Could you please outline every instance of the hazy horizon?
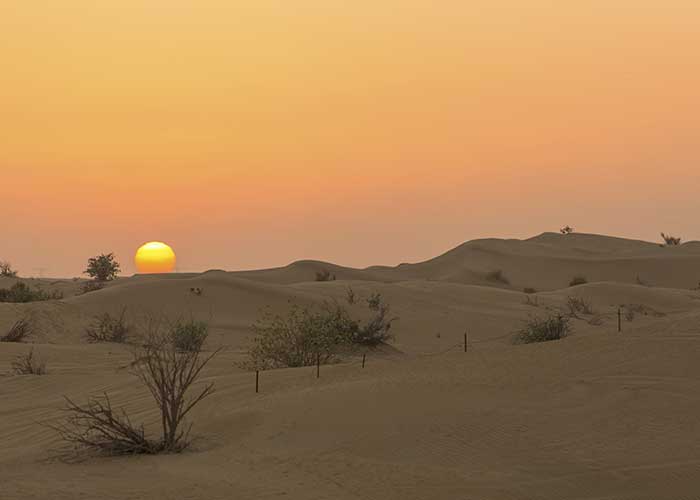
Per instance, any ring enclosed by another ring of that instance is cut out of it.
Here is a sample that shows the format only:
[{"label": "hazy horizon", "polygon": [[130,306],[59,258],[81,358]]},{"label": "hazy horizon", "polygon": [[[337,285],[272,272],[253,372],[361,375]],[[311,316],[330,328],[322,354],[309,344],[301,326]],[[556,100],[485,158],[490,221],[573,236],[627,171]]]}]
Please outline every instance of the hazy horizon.
[{"label": "hazy horizon", "polygon": [[133,254],[144,241],[163,240],[175,249],[181,271],[276,267],[300,259],[319,259],[356,267],[425,260],[470,239],[485,237],[528,237],[569,224],[580,231],[657,241],[661,230],[689,240],[700,238],[694,215],[700,212],[697,132],[700,128],[700,69],[692,63],[700,46],[700,3],[683,0],[564,3],[506,0],[438,3],[421,0],[352,3],[304,0],[291,4],[268,0],[229,2],[215,0],[163,2],[66,0],[61,2],[27,2],[0,8],[0,58],[5,61],[0,102],[0,166],[4,214],[0,259],[10,260],[22,274],[79,275],[90,255],[115,251],[127,274],[133,272]]}]

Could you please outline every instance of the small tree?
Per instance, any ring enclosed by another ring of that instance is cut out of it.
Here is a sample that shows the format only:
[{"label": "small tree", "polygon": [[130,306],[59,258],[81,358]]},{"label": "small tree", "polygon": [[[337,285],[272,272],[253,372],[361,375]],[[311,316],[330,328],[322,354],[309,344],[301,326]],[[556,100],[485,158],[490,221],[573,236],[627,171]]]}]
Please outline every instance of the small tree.
[{"label": "small tree", "polygon": [[564,227],[560,229],[560,233],[566,235],[566,234],[570,234],[574,232],[574,228],[571,227],[567,225],[567,226]]},{"label": "small tree", "polygon": [[10,262],[4,261],[0,261],[0,277],[8,277],[12,278],[17,277],[17,271],[13,270]]},{"label": "small tree", "polygon": [[84,274],[87,274],[91,277],[100,282],[109,281],[115,279],[121,270],[120,265],[116,260],[113,253],[103,254],[89,259],[87,268]]},{"label": "small tree", "polygon": [[90,397],[86,405],[78,405],[67,397],[65,410],[69,416],[63,423],[50,427],[57,431],[64,441],[84,449],[110,454],[150,454],[182,451],[188,447],[191,425],[185,425],[185,418],[196,405],[214,392],[214,383],[210,382],[198,389],[189,397],[203,369],[220,350],[204,355],[200,347],[190,351],[177,350],[172,341],[172,330],[162,321],[154,320],[147,322],[145,344],[133,354],[132,373],[147,387],[161,414],[161,437],[157,440],[147,439],[143,425],[137,426],[133,424],[125,410],[118,411],[113,408],[109,397],[106,393],[101,397]]},{"label": "small tree", "polygon": [[681,238],[668,235],[662,232],[661,236],[664,241],[666,246],[676,246],[680,245],[681,241]]}]

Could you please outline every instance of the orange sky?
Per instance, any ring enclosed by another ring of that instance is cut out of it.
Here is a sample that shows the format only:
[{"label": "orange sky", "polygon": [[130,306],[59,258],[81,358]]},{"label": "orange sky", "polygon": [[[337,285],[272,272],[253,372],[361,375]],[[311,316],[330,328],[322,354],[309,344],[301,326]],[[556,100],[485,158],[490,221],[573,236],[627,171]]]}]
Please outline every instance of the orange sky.
[{"label": "orange sky", "polygon": [[78,275],[93,253],[116,251],[127,272],[134,272],[132,254],[144,241],[161,240],[174,246],[180,270],[235,269],[281,265],[300,258],[317,258],[349,265],[392,264],[429,258],[465,240],[483,236],[524,237],[569,224],[583,231],[656,239],[660,230],[699,240],[700,186],[700,3],[695,0],[591,0],[576,2],[533,0],[353,0],[119,0],[0,0],[0,166],[3,208],[0,259],[9,259],[25,274]]}]

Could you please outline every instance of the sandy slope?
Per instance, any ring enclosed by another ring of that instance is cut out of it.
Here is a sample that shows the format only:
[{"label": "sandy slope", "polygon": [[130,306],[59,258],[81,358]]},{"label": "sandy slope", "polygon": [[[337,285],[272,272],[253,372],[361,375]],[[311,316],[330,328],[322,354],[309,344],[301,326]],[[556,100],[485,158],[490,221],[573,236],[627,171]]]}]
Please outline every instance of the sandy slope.
[{"label": "sandy slope", "polygon": [[[466,244],[427,263],[361,270],[332,269],[340,280],[326,283],[309,282],[318,263],[303,263],[272,271],[126,278],[101,291],[44,304],[0,304],[0,330],[22,314],[32,314],[40,328],[36,347],[48,361],[48,376],[0,376],[0,499],[175,499],[558,499],[696,499],[700,477],[700,363],[700,292],[688,289],[697,282],[700,252],[693,244],[671,249],[648,243],[587,235],[545,235],[529,240],[483,240]],[[135,323],[146,314],[191,315],[210,320],[213,332],[209,347],[226,346],[205,375],[218,389],[193,415],[200,438],[193,451],[177,456],[95,459],[72,465],[51,459],[50,450],[58,445],[55,435],[36,422],[58,417],[62,393],[79,400],[105,390],[139,420],[156,423],[152,403],[125,367],[131,356],[122,345],[85,345],[81,332],[95,314],[124,308]],[[343,297],[349,285],[362,295],[377,290],[386,296],[398,316],[395,349],[370,354],[365,370],[354,357],[338,365],[323,367],[319,380],[310,368],[263,372],[261,394],[255,395],[252,375],[238,368],[252,323],[264,306],[282,312],[291,300],[306,304]],[[575,334],[562,341],[526,346],[512,346],[509,336],[524,318],[562,309],[569,294],[589,298],[596,314],[573,320]],[[497,265],[511,280],[511,286],[481,286],[480,277]],[[0,374],[28,345],[0,344]],[[561,280],[584,265],[591,284],[561,289]],[[518,287],[522,282],[540,289],[536,305],[528,305]],[[635,273],[653,276],[668,288],[635,285]],[[623,334],[617,334],[617,307],[636,312],[623,320]],[[460,346],[465,328],[469,333],[469,353]],[[189,292],[195,286],[204,289],[201,297]]]}]

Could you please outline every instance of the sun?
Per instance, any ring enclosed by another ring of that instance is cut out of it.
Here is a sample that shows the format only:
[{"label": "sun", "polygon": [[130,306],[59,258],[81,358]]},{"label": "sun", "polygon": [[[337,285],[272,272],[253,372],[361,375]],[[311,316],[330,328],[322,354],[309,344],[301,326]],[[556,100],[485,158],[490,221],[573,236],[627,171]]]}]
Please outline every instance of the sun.
[{"label": "sun", "polygon": [[149,274],[162,273],[168,273],[174,271],[176,262],[175,254],[171,247],[164,243],[154,241],[142,245],[137,251],[134,260],[139,273]]}]

